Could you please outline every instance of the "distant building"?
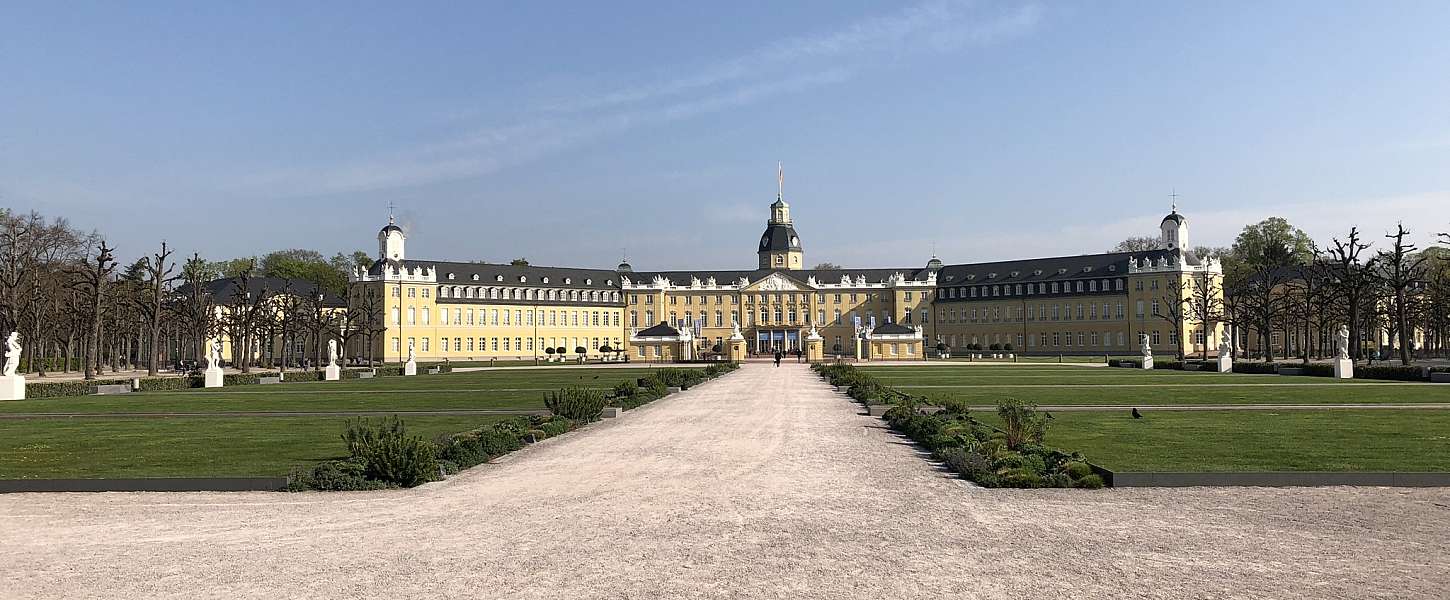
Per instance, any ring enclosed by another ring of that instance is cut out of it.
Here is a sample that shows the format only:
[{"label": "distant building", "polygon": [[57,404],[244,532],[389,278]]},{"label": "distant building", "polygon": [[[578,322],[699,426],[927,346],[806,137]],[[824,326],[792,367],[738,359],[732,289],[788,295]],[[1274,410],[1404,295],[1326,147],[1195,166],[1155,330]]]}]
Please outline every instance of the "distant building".
[{"label": "distant building", "polygon": [[799,350],[812,325],[824,339],[825,354],[853,354],[856,339],[890,322],[919,332],[928,346],[1010,345],[1019,353],[1079,354],[1138,353],[1140,336],[1148,336],[1157,353],[1172,354],[1181,344],[1186,352],[1216,348],[1221,326],[1165,319],[1174,289],[1189,297],[1194,287],[1208,281],[1221,290],[1222,267],[1188,251],[1188,220],[1175,210],[1161,221],[1159,250],[979,263],[945,264],[934,256],[919,267],[806,270],[804,248],[782,194],[777,196],[758,244],[756,269],[637,271],[625,261],[612,270],[419,260],[405,257],[406,233],[391,220],[378,234],[379,258],[372,266],[353,273],[347,296],[351,306],[374,302],[387,329],[373,341],[372,353],[393,363],[403,358],[411,344],[420,360],[458,360],[543,358],[546,348],[564,347],[571,356],[579,346],[596,356],[600,347],[625,348],[633,359],[654,359],[645,348],[631,348],[630,336],[663,323],[676,330],[688,329],[701,356],[725,344],[737,323],[752,353]]}]

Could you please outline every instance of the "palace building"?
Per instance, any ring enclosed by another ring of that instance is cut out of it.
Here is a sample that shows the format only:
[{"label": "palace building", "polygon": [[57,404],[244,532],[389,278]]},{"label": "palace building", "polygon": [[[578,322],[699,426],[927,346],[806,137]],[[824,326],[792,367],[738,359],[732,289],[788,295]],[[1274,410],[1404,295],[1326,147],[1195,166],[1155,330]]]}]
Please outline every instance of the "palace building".
[{"label": "palace building", "polygon": [[406,233],[391,220],[378,234],[378,261],[350,276],[348,302],[375,315],[380,327],[349,349],[351,355],[394,362],[405,359],[411,346],[419,360],[544,359],[549,348],[596,356],[611,350],[627,352],[632,360],[666,360],[680,357],[660,353],[660,344],[630,343],[635,340],[687,339],[692,345],[691,358],[724,353],[737,329],[750,353],[801,350],[810,336],[818,335],[825,355],[869,356],[873,360],[918,359],[938,343],[959,350],[978,344],[1026,354],[1136,354],[1145,335],[1159,354],[1215,349],[1221,326],[1196,322],[1192,306],[1196,295],[1220,303],[1222,270],[1214,260],[1197,257],[1188,248],[1188,222],[1175,208],[1160,224],[1161,250],[946,265],[934,256],[920,267],[807,270],[805,250],[782,194],[778,194],[758,243],[756,268],[740,270],[637,271],[625,261],[612,270],[420,260],[405,257]]}]

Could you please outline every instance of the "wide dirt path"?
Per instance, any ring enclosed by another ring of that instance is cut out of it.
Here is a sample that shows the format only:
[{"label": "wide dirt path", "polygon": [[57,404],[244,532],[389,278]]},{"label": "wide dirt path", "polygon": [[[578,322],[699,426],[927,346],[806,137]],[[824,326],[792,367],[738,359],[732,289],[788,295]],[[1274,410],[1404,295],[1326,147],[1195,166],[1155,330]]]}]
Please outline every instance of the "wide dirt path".
[{"label": "wide dirt path", "polygon": [[44,494],[0,496],[0,597],[103,598],[455,597],[482,598],[1223,598],[1442,597],[1450,582],[1450,491],[1432,489],[1173,489],[1012,491],[975,489],[938,471],[798,365],[749,364],[738,373],[582,431],[555,439],[451,479],[415,490],[342,494]]}]

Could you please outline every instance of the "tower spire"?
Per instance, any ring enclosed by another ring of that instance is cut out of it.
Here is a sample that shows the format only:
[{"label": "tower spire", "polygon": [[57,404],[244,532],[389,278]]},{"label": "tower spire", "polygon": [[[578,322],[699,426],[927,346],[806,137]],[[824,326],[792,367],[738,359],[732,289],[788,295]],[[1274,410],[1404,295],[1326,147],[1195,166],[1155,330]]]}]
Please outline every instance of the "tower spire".
[{"label": "tower spire", "polygon": [[778,200],[783,200],[783,163],[778,160]]},{"label": "tower spire", "polygon": [[1176,212],[1176,203],[1178,195],[1176,193],[1176,188],[1173,188],[1170,194],[1171,202],[1171,212]]},{"label": "tower spire", "polygon": [[391,200],[388,205],[389,211],[389,225],[395,224],[394,210],[395,208],[394,204]]}]

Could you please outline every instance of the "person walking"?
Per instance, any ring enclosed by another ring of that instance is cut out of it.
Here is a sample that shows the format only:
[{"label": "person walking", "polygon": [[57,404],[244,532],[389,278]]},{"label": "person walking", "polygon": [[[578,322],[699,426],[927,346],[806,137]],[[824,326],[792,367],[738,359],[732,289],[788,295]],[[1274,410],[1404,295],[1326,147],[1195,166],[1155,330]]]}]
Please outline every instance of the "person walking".
[{"label": "person walking", "polygon": [[777,350],[774,354],[774,363],[777,368],[780,366],[783,356],[781,350]]}]

